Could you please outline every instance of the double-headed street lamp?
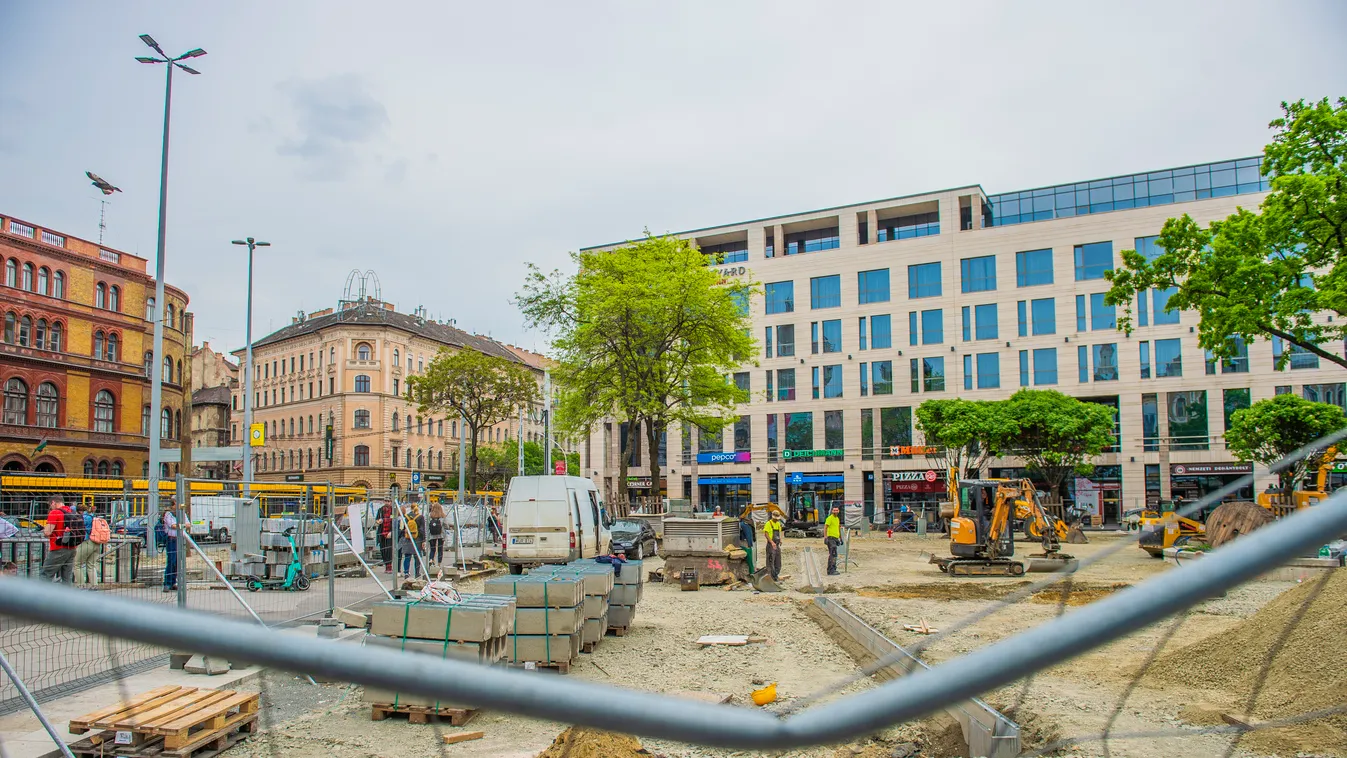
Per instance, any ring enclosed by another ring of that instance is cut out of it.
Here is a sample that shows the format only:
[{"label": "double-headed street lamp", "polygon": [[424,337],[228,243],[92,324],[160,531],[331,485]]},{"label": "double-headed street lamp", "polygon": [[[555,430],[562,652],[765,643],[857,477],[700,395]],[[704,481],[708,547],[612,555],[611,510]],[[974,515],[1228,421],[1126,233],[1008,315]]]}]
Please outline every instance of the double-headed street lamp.
[{"label": "double-headed street lamp", "polygon": [[[159,507],[159,483],[161,475],[160,450],[162,435],[162,380],[164,320],[162,314],[167,310],[165,306],[165,258],[167,190],[172,76],[174,68],[179,68],[192,75],[199,75],[199,71],[183,64],[182,60],[204,56],[207,52],[198,47],[171,59],[150,35],[144,34],[139,38],[161,57],[141,56],[135,60],[149,64],[167,63],[165,101],[160,183],[158,233],[156,261],[155,309],[154,313],[153,356],[151,371],[151,430],[149,445],[148,498],[148,517],[151,525],[157,522]],[[161,437],[157,440],[152,432],[155,422],[161,425]],[[147,539],[153,540],[151,527],[147,532]]]},{"label": "double-headed street lamp", "polygon": [[244,422],[243,427],[244,435],[242,475],[246,497],[248,485],[253,480],[251,449],[251,439],[253,384],[253,344],[251,332],[252,323],[253,261],[254,250],[258,247],[268,247],[272,243],[256,240],[252,236],[242,240],[232,240],[233,245],[247,246],[248,250],[246,323],[246,357],[244,367]]}]

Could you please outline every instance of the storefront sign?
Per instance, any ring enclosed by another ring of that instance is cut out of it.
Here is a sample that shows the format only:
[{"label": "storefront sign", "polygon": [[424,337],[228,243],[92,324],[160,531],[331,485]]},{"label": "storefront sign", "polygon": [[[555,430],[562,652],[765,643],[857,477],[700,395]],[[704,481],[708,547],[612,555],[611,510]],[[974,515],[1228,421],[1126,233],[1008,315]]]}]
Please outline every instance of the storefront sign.
[{"label": "storefront sign", "polygon": [[782,450],[782,456],[784,460],[789,460],[799,458],[826,457],[842,457],[845,451],[841,449],[788,450]]},{"label": "storefront sign", "polygon": [[804,474],[800,472],[793,472],[787,475],[786,480],[787,484],[794,485],[800,485],[806,483],[840,483],[844,482],[844,476],[841,474]]},{"label": "storefront sign", "polygon": [[751,484],[751,478],[748,476],[708,476],[704,477],[698,476],[698,485],[747,485]]},{"label": "storefront sign", "polygon": [[704,452],[698,453],[697,458],[698,464],[738,463],[744,463],[751,462],[751,452],[747,451],[741,451],[737,452]]},{"label": "storefront sign", "polygon": [[304,481],[304,474],[288,474],[284,476],[286,482],[299,482]]},{"label": "storefront sign", "polygon": [[1171,475],[1176,476],[1209,475],[1234,475],[1249,474],[1253,472],[1252,463],[1203,463],[1171,464]]},{"label": "storefront sign", "polygon": [[890,446],[888,455],[892,457],[908,455],[932,455],[938,453],[938,448],[933,446]]},{"label": "storefront sign", "polygon": [[652,478],[649,476],[629,476],[627,479],[627,485],[629,489],[650,489]]},{"label": "storefront sign", "polygon": [[934,470],[927,470],[925,471],[911,471],[891,472],[889,475],[890,481],[894,482],[917,481],[936,482],[943,474]]},{"label": "storefront sign", "polygon": [[739,276],[746,274],[746,266],[730,266],[728,267],[722,268],[718,271],[722,277]]},{"label": "storefront sign", "polygon": [[426,473],[422,475],[423,481],[427,483],[443,483],[445,480],[445,475],[441,474],[432,474]]}]

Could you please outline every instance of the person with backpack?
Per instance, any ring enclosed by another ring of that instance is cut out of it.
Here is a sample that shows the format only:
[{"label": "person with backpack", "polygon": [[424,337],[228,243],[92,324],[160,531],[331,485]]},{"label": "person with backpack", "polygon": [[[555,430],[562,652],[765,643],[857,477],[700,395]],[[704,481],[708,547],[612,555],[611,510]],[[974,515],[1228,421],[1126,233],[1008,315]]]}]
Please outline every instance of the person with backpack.
[{"label": "person with backpack", "polygon": [[156,538],[164,547],[166,556],[162,592],[166,593],[176,591],[178,586],[179,572],[177,543],[179,527],[174,512],[176,505],[175,498],[170,497],[166,506],[161,513],[161,518],[155,529]]},{"label": "person with backpack", "polygon": [[49,510],[43,531],[48,541],[48,551],[41,570],[42,576],[50,581],[66,584],[74,584],[73,566],[77,547],[86,540],[83,519],[71,508],[65,504],[63,496],[59,494],[52,494],[49,498]]},{"label": "person with backpack", "polygon": [[377,512],[376,519],[376,533],[378,549],[385,569],[385,573],[392,573],[393,569],[392,542],[394,516],[392,504],[384,503]]},{"label": "person with backpack", "polygon": [[400,575],[410,579],[420,574],[420,569],[415,546],[425,531],[425,521],[418,513],[415,506],[409,505],[404,510],[398,547],[401,558],[401,571]]},{"label": "person with backpack", "polygon": [[87,584],[98,580],[99,559],[104,545],[108,542],[110,535],[108,524],[103,518],[94,516],[92,504],[84,503],[80,507],[80,515],[84,525],[86,538],[76,549],[73,567],[76,583]]},{"label": "person with backpack", "polygon": [[436,564],[437,566],[443,562],[444,536],[444,520],[446,515],[441,504],[436,503],[431,506],[427,527],[427,562]]}]

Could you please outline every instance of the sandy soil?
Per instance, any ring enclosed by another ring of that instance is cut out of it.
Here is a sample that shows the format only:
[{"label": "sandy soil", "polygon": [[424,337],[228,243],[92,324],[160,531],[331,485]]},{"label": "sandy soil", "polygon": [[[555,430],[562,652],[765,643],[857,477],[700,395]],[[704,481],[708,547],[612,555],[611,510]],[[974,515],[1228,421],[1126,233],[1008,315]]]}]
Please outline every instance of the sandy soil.
[{"label": "sandy soil", "polygon": [[[758,682],[777,682],[783,699],[772,708],[787,709],[816,692],[834,697],[876,684],[858,676],[856,664],[801,608],[810,596],[793,591],[778,596],[708,588],[688,594],[671,585],[649,584],[630,635],[607,638],[592,655],[583,655],[570,676],[653,691],[730,693],[741,707]],[[927,562],[931,553],[945,554],[944,538],[903,535],[890,541],[881,534],[853,542],[850,564],[829,592],[901,645],[914,646],[930,640],[901,627],[924,619],[932,628],[956,631],[932,643],[923,655],[932,665],[987,645],[1171,569],[1136,548],[1128,548],[1080,571],[1064,605],[1060,594],[1045,591],[961,629],[960,621],[1022,587],[1024,579],[949,578]],[[1210,693],[1152,676],[1137,684],[1121,708],[1119,703],[1154,647],[1170,633],[1164,652],[1222,634],[1295,584],[1260,580],[1189,611],[1175,632],[1167,621],[984,697],[995,706],[1010,711],[1024,727],[1030,746],[1097,735],[1112,718],[1115,732],[1175,732],[1203,722],[1186,705],[1211,702]],[[296,717],[293,706],[277,712],[261,736],[230,751],[229,756],[387,756],[433,754],[472,756],[535,756],[549,747],[566,725],[484,712],[466,729],[486,731],[486,739],[443,747],[438,735],[451,727],[411,725],[400,719],[372,723],[355,687],[329,696],[329,686],[308,711]],[[902,726],[846,746],[780,753],[793,756],[955,756],[964,754],[950,720],[942,717]],[[1106,749],[1097,739],[1062,748],[1060,755],[1165,758],[1224,754],[1230,735],[1111,739]],[[691,641],[706,634],[764,634],[768,644],[700,649]],[[730,752],[647,739],[644,749],[665,756],[721,756]],[[1073,554],[1084,559],[1114,543],[1121,535],[1091,533],[1091,544],[1068,546]],[[787,540],[785,573],[799,575],[798,550],[813,541]],[[1236,756],[1265,755],[1241,745]],[[299,685],[283,679],[275,685],[277,692]]]}]

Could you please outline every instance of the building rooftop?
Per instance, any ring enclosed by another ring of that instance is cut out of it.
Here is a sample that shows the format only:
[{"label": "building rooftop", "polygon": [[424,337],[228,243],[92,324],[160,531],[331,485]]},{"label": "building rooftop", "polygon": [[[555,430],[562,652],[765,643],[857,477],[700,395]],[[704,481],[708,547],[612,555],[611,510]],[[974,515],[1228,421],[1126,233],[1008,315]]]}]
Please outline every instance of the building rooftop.
[{"label": "building rooftop", "polygon": [[220,386],[204,388],[193,392],[192,397],[192,406],[213,404],[220,405],[230,405],[232,395],[230,387],[222,385]]},{"label": "building rooftop", "polygon": [[[522,363],[529,363],[504,345],[488,337],[471,334],[453,326],[419,317],[397,312],[388,308],[363,308],[357,307],[338,312],[320,312],[281,329],[254,342],[253,349],[314,333],[326,328],[344,325],[381,326],[393,328],[458,348],[471,348],[483,353]],[[232,352],[237,355],[243,352],[241,348]]]}]

